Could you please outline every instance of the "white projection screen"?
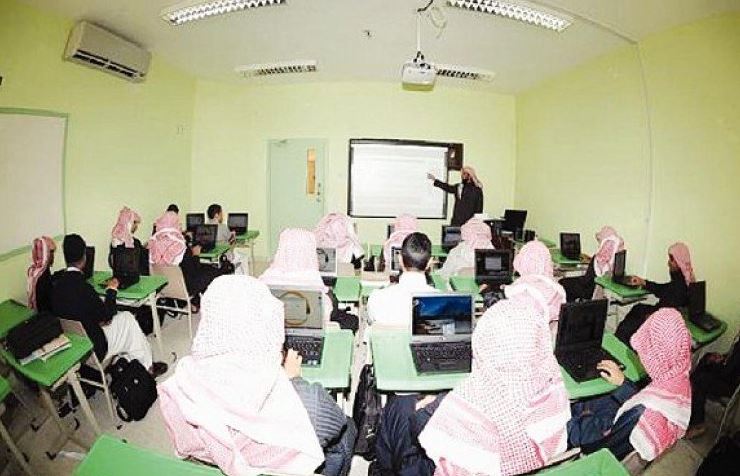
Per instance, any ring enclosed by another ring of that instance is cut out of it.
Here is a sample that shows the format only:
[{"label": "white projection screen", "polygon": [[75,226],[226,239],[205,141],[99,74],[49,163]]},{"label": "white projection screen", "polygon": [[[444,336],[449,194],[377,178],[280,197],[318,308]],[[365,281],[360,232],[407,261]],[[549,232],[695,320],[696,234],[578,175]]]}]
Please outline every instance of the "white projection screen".
[{"label": "white projection screen", "polygon": [[43,111],[0,109],[0,204],[0,220],[3,231],[0,235],[0,260],[28,249],[34,238],[43,235],[54,237],[64,234],[65,227],[64,218],[63,181],[64,159],[67,119],[66,115]]},{"label": "white projection screen", "polygon": [[407,213],[419,218],[446,219],[447,200],[446,193],[435,187],[427,177],[428,172],[441,180],[447,181],[447,157],[450,144],[392,140],[355,139],[350,141],[348,212],[351,217],[368,218],[390,218]]}]

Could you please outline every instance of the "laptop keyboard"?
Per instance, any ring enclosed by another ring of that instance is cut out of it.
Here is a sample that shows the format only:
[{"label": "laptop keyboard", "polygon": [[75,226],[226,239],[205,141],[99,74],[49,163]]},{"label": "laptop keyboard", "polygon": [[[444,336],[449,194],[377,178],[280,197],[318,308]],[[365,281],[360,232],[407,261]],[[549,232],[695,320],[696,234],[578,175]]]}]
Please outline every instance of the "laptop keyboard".
[{"label": "laptop keyboard", "polygon": [[410,344],[412,356],[417,372],[421,373],[440,372],[470,372],[471,368],[472,349],[470,340],[463,342],[448,342],[416,343]]},{"label": "laptop keyboard", "polygon": [[705,313],[691,316],[690,320],[691,322],[705,331],[709,332],[719,327],[721,322],[717,321],[713,316]]},{"label": "laptop keyboard", "polygon": [[584,351],[562,354],[557,357],[559,364],[565,368],[573,379],[577,382],[581,382],[600,377],[599,372],[595,366],[602,360],[611,360],[619,363],[619,360],[615,358],[605,350],[601,349],[592,349]]},{"label": "laptop keyboard", "polygon": [[297,351],[303,358],[302,365],[307,366],[320,366],[322,356],[324,339],[321,337],[307,336],[285,335],[285,348]]}]

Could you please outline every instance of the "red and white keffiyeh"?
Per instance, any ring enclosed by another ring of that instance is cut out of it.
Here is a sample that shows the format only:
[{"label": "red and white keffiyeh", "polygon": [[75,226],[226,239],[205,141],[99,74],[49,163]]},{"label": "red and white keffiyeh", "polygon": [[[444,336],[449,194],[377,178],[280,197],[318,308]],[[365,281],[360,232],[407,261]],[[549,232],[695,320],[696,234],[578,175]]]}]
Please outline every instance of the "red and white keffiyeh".
[{"label": "red and white keffiyeh", "polygon": [[472,218],[461,226],[461,241],[468,247],[473,250],[478,249],[489,249],[493,248],[492,241],[491,243],[492,236],[490,227],[480,219]]},{"label": "red and white keffiyeh", "polygon": [[326,290],[319,270],[319,265],[316,250],[316,239],[315,234],[305,229],[287,228],[280,233],[278,247],[270,265],[259,278],[264,283],[268,285],[298,286]]},{"label": "red and white keffiyeh", "polygon": [[180,265],[187,248],[185,239],[181,232],[178,215],[174,212],[168,211],[159,218],[155,223],[155,233],[149,240],[148,244],[149,254],[149,260],[151,264],[164,265]]},{"label": "red and white keffiyeh", "polygon": [[160,407],[167,430],[179,457],[191,457],[216,465],[229,476],[261,473],[265,469],[297,474],[312,474],[325,458],[305,408],[281,366],[281,350],[284,339],[283,305],[273,297],[267,287],[256,279],[245,275],[221,276],[212,282],[202,299],[201,322],[193,342],[192,354],[181,359],[173,376],[158,386]]},{"label": "red and white keffiyeh", "polygon": [[353,257],[359,257],[363,255],[364,251],[350,219],[346,215],[339,213],[330,213],[321,219],[314,232],[316,236],[317,246],[321,247],[336,248],[338,262],[345,263],[350,263]]},{"label": "red and white keffiyeh", "polygon": [[503,299],[487,310],[479,322],[472,336],[473,362],[471,374],[446,397],[419,436],[419,442],[436,465],[435,475],[512,475],[530,471],[540,467],[553,456],[566,450],[567,444],[566,425],[571,416],[568,397],[551,345],[549,331],[539,314],[531,307],[519,302]]},{"label": "red and white keffiyeh", "polygon": [[615,422],[625,412],[638,405],[643,405],[645,409],[630,436],[630,443],[640,456],[647,461],[652,461],[678,440],[683,437],[688,426],[691,412],[691,387],[689,376],[691,365],[691,336],[680,313],[674,308],[662,308],[652,314],[631,338],[630,343],[637,353],[651,380],[650,384],[623,404],[615,416]]},{"label": "red and white keffiyeh", "polygon": [[28,306],[32,309],[37,310],[36,291],[36,284],[41,276],[53,263],[53,253],[56,249],[56,245],[53,239],[47,236],[34,239],[32,247],[32,263],[27,271],[27,290]]},{"label": "red and white keffiyeh", "polygon": [[617,252],[624,250],[624,241],[611,226],[604,226],[595,236],[599,244],[599,247],[594,257],[594,271],[597,276],[601,276],[609,274],[613,271],[614,261],[614,257]]},{"label": "red and white keffiyeh", "polygon": [[418,223],[416,218],[407,214],[402,214],[397,217],[394,222],[394,231],[385,242],[383,246],[383,251],[385,262],[390,263],[392,259],[392,247],[400,248],[406,237],[418,230]]},{"label": "red and white keffiyeh", "polygon": [[111,232],[111,244],[114,248],[123,244],[127,248],[134,248],[134,238],[132,234],[132,230],[134,223],[138,223],[142,220],[139,214],[127,207],[123,207],[119,213],[117,221]]},{"label": "red and white keffiyeh", "polygon": [[687,285],[688,285],[696,281],[692,264],[690,252],[688,246],[681,242],[677,242],[670,247],[668,251],[675,261],[680,269]]}]

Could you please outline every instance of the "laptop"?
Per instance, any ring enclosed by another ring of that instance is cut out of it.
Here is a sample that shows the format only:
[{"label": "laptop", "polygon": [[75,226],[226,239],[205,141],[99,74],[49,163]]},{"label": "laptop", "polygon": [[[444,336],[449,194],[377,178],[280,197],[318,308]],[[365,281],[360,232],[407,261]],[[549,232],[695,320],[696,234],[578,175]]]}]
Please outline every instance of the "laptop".
[{"label": "laptop", "polygon": [[459,244],[461,240],[461,227],[455,226],[443,225],[441,229],[442,230],[441,235],[441,246],[445,252],[449,252],[453,248]]},{"label": "laptop", "polygon": [[509,209],[505,210],[504,219],[503,230],[515,233],[519,230],[523,230],[526,220],[527,214],[527,210],[512,210]]},{"label": "laptop", "polygon": [[626,250],[616,252],[614,260],[614,268],[612,276],[612,281],[616,283],[627,287],[634,288],[638,288],[639,286],[631,284],[630,281],[631,276],[625,275],[626,259]]},{"label": "laptop", "polygon": [[320,248],[322,247],[316,249],[319,266],[319,271],[325,285],[331,287],[335,286],[337,279],[337,270],[338,268],[336,256],[336,248]]},{"label": "laptop", "polygon": [[94,275],[95,247],[87,246],[85,252],[86,259],[84,268],[82,270],[85,280],[89,279]]},{"label": "laptop", "polygon": [[536,236],[535,230],[531,230],[527,229],[528,230],[524,230],[523,239],[525,243],[527,243],[534,240]]},{"label": "laptop", "polygon": [[560,251],[562,256],[571,260],[580,260],[581,252],[580,234],[576,233],[560,232]]},{"label": "laptop", "polygon": [[218,225],[212,224],[207,225],[199,225],[195,228],[194,239],[194,243],[201,246],[201,249],[206,252],[213,250],[215,248],[218,229]]},{"label": "laptop", "polygon": [[391,247],[391,255],[392,257],[390,265],[390,275],[395,275],[395,276],[399,275],[402,270],[401,267],[401,247]]},{"label": "laptop", "polygon": [[483,221],[491,228],[491,233],[492,237],[500,236],[503,228],[504,220],[498,219],[487,219]]},{"label": "laptop", "polygon": [[395,225],[393,224],[388,224],[387,227],[387,235],[386,239],[390,237],[393,233],[395,229]]},{"label": "laptop", "polygon": [[612,360],[619,364],[619,360],[602,348],[602,340],[606,321],[608,306],[608,301],[605,299],[563,304],[561,308],[555,347],[555,355],[558,362],[576,382],[584,382],[601,376],[596,366],[601,360]]},{"label": "laptop", "polygon": [[186,216],[186,231],[193,233],[196,231],[196,227],[205,224],[205,213],[187,213]]},{"label": "laptop", "polygon": [[246,233],[248,229],[248,213],[229,213],[227,221],[227,227],[237,235],[242,235]]},{"label": "laptop", "polygon": [[491,288],[496,289],[501,285],[512,283],[513,266],[513,255],[512,250],[490,249],[475,249],[475,280],[478,285],[486,284]]},{"label": "laptop", "polygon": [[139,282],[140,276],[140,251],[136,248],[117,247],[112,249],[111,254],[111,265],[113,273],[113,277],[117,279],[119,283],[119,289],[125,289]]},{"label": "laptop", "polygon": [[271,293],[284,304],[284,315],[285,339],[284,348],[296,350],[303,358],[303,366],[317,367],[321,365],[324,340],[323,317],[323,301],[324,295],[321,289],[301,288],[285,286],[270,286]]},{"label": "laptop", "polygon": [[470,372],[472,356],[471,338],[473,330],[474,300],[470,294],[440,293],[431,293],[412,296],[412,314],[410,350],[418,374],[446,372]]},{"label": "laptop", "polygon": [[689,319],[691,323],[708,332],[720,327],[720,322],[710,314],[706,313],[706,281],[689,283],[688,292],[689,303],[688,305]]}]

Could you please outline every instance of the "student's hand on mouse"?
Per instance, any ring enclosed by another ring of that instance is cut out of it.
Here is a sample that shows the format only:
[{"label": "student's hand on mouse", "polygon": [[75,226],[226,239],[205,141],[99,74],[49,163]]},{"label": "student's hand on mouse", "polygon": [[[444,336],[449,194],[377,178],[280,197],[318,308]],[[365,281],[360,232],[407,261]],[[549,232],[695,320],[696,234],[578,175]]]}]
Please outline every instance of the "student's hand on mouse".
[{"label": "student's hand on mouse", "polygon": [[301,372],[302,356],[296,351],[292,349],[289,349],[286,354],[284,363],[283,365],[288,378],[293,378],[301,376]]},{"label": "student's hand on mouse", "polygon": [[610,360],[604,360],[597,364],[597,370],[599,370],[601,376],[608,382],[616,386],[620,386],[624,383],[625,377],[623,372],[620,368],[618,364]]},{"label": "student's hand on mouse", "polygon": [[112,278],[107,281],[106,285],[106,289],[110,289],[117,290],[120,284],[118,280],[116,278]]},{"label": "student's hand on mouse", "polygon": [[642,287],[645,285],[645,281],[643,278],[636,276],[631,276],[629,280],[629,283],[634,286],[638,286]]}]

